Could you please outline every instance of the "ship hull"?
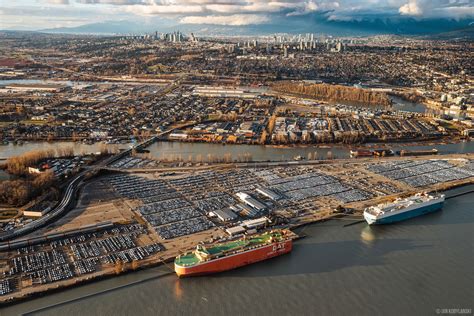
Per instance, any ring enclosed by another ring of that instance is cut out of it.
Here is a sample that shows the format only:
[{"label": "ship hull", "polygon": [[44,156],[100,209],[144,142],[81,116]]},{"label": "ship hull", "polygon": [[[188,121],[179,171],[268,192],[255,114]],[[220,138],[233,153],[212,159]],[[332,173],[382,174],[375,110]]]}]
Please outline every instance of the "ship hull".
[{"label": "ship hull", "polygon": [[180,277],[194,276],[212,274],[234,269],[247,265],[275,257],[291,252],[292,248],[292,240],[287,240],[258,248],[244,251],[236,254],[233,254],[201,263],[193,266],[185,267],[179,265],[175,263],[175,272]]},{"label": "ship hull", "polygon": [[419,216],[423,215],[440,210],[443,206],[444,202],[444,198],[442,201],[425,206],[424,206],[411,210],[383,217],[376,217],[368,213],[364,212],[364,217],[366,221],[367,221],[369,225],[388,224],[410,219]]}]

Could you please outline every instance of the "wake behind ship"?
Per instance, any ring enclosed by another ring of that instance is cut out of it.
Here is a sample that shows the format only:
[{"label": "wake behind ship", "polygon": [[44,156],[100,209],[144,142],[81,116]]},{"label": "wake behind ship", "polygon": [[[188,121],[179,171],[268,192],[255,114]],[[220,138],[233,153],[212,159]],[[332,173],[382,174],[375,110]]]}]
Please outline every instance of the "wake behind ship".
[{"label": "wake behind ship", "polygon": [[198,245],[194,251],[180,255],[175,260],[175,271],[178,276],[190,276],[210,274],[229,270],[271,258],[288,253],[292,250],[292,237],[293,233],[288,230],[275,230],[231,241],[210,245]]},{"label": "wake behind ship", "polygon": [[393,202],[380,204],[376,206],[372,206],[364,210],[364,217],[369,225],[376,224],[388,224],[404,220],[436,211],[442,208],[445,200],[445,195],[431,195],[419,193],[405,199],[398,199]]}]

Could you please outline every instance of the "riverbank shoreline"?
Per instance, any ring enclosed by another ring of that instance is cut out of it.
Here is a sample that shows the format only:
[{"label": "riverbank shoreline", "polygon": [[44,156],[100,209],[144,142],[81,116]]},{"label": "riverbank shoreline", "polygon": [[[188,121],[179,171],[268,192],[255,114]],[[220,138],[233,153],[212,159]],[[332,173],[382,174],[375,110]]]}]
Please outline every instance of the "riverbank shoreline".
[{"label": "riverbank shoreline", "polygon": [[458,144],[466,141],[460,138],[453,141],[448,141],[448,139],[441,140],[437,141],[429,140],[412,141],[406,142],[403,141],[399,142],[372,142],[357,144],[326,143],[314,144],[284,144],[280,145],[274,144],[263,145],[263,146],[271,148],[291,149],[306,148],[326,149],[337,148],[345,148],[349,147],[354,148],[389,148],[392,146],[408,147],[411,146],[435,146],[453,144]]},{"label": "riverbank shoreline", "polygon": [[[466,140],[464,137],[460,137],[444,136],[446,137],[434,138],[422,138],[400,139],[399,141],[389,140],[370,141],[363,143],[344,143],[338,142],[316,143],[308,143],[268,144],[239,142],[233,143],[218,142],[192,141],[165,138],[158,140],[163,142],[199,144],[219,144],[232,146],[233,145],[242,145],[261,146],[277,148],[297,148],[318,147],[322,148],[329,147],[360,147],[379,146],[379,144],[383,146],[395,145],[400,146],[410,146],[416,144],[437,145],[458,143]],[[91,141],[87,142],[81,141],[71,137],[59,138],[37,138],[33,139],[25,137],[17,137],[15,140],[27,142],[25,143],[14,143],[13,139],[5,139],[8,141],[14,146],[23,146],[32,143],[32,144],[46,142],[51,144],[56,143],[71,143],[79,145],[126,145],[130,143],[125,141],[129,141],[132,135],[128,136],[113,137],[120,142],[104,142],[104,140]],[[7,146],[10,144],[2,144],[0,150],[3,146]]]},{"label": "riverbank shoreline", "polygon": [[[402,139],[398,141],[392,140],[373,140],[363,143],[344,143],[338,142],[316,143],[287,143],[281,144],[275,143],[265,144],[267,143],[244,142],[232,142],[206,141],[185,140],[164,138],[164,139],[159,140],[165,142],[187,143],[191,144],[214,144],[226,146],[238,145],[261,146],[279,148],[296,148],[319,147],[323,148],[323,146],[332,147],[353,147],[380,146],[376,144],[395,145],[402,146],[416,143],[419,144],[425,144],[425,143],[437,145],[442,144],[454,143],[463,141],[462,137],[443,136],[445,137],[418,138]],[[453,141],[447,141],[455,139]]]},{"label": "riverbank shoreline", "polygon": [[[164,140],[160,140],[150,144],[146,149],[151,151],[145,156],[151,159],[163,161],[202,162],[224,161],[233,162],[240,162],[277,161],[292,160],[298,156],[320,160],[329,159],[344,159],[350,157],[350,150],[391,149],[395,151],[404,149],[413,150],[426,150],[437,149],[439,154],[466,153],[474,152],[474,140],[446,139],[442,141],[436,141],[397,143],[369,143],[357,145],[335,144],[305,144],[283,145],[260,145],[209,143],[194,143]],[[8,158],[21,155],[29,151],[42,150],[57,150],[61,148],[72,148],[76,155],[92,154],[104,149],[121,150],[128,149],[129,144],[108,144],[99,143],[89,144],[64,141],[56,142],[29,142],[22,145],[14,145],[0,146],[0,164],[4,163]]]}]

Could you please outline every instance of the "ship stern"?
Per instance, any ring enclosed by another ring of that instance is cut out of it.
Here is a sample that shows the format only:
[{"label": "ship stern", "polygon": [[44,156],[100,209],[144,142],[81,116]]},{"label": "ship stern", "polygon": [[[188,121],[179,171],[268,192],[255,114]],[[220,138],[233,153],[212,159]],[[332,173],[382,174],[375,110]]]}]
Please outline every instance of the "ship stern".
[{"label": "ship stern", "polygon": [[186,276],[188,273],[187,268],[182,266],[175,263],[174,266],[174,270],[176,274],[179,278]]},{"label": "ship stern", "polygon": [[364,211],[363,215],[364,217],[364,218],[369,225],[372,225],[377,223],[377,217],[375,215],[368,213],[370,212]]}]

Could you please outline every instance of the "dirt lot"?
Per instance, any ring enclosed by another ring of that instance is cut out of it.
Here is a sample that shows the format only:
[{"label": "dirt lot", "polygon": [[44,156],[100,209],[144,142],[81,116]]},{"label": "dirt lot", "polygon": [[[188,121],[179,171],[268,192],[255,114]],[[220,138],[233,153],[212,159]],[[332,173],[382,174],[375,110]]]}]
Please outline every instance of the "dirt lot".
[{"label": "dirt lot", "polygon": [[106,221],[110,221],[116,223],[128,223],[134,220],[134,213],[126,202],[115,194],[106,184],[102,183],[100,180],[94,180],[85,185],[80,191],[77,206],[56,222],[32,234],[27,237],[33,237],[45,234],[60,232],[76,229],[86,225],[94,224]]}]

